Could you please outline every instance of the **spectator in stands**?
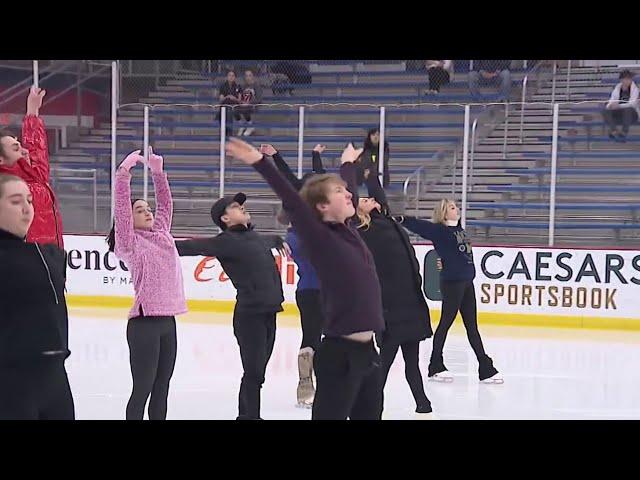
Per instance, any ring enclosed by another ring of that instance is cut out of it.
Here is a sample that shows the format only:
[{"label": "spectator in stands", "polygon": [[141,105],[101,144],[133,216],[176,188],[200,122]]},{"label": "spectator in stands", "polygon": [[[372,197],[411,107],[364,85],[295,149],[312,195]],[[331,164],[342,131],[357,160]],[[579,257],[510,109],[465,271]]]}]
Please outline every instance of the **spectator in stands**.
[{"label": "spectator in stands", "polygon": [[[603,118],[609,129],[609,138],[621,142],[625,142],[631,124],[637,122],[640,114],[639,88],[633,80],[634,75],[630,70],[625,70],[619,74],[620,81],[614,89],[603,113]],[[618,132],[616,136],[617,125],[622,125],[622,132]]]},{"label": "spectator in stands", "polygon": [[426,93],[429,94],[438,94],[442,86],[448,84],[450,81],[451,76],[453,72],[453,64],[452,60],[426,60],[426,68],[429,79],[429,87]]},{"label": "spectator in stands", "polygon": [[[241,126],[238,132],[238,136],[250,136],[255,130],[252,125],[252,116],[256,109],[255,105],[261,103],[262,99],[262,89],[258,82],[257,82],[253,72],[249,69],[245,71],[244,78],[244,84],[242,88],[242,92],[240,98],[240,102],[241,106],[237,107],[237,110],[241,118],[240,117]],[[248,125],[246,129],[244,125]]]},{"label": "spectator in stands", "polygon": [[[368,131],[367,136],[364,142],[364,150],[360,159],[360,167],[358,174],[358,185],[362,185],[364,182],[364,173],[366,170],[378,172],[379,170],[379,164],[378,160],[379,154],[379,149],[380,133],[379,128],[374,128]],[[389,143],[385,139],[384,146],[383,187],[387,188],[390,182],[389,163],[390,158],[389,151]]]},{"label": "spectator in stands", "polygon": [[511,60],[479,60],[474,63],[474,69],[469,72],[469,88],[472,100],[478,102],[483,102],[483,97],[479,90],[479,85],[494,85],[499,84],[499,94],[498,101],[508,102],[510,95],[512,83],[511,82],[511,74],[509,69]]},{"label": "spectator in stands", "polygon": [[[242,89],[236,81],[236,75],[233,70],[229,70],[226,76],[226,79],[219,88],[219,97],[220,105],[232,105],[234,106],[239,104],[242,92]],[[227,136],[232,136],[233,119],[240,120],[240,112],[236,109],[227,109],[226,122],[226,128]],[[221,115],[219,110],[215,119],[220,120]]]}]

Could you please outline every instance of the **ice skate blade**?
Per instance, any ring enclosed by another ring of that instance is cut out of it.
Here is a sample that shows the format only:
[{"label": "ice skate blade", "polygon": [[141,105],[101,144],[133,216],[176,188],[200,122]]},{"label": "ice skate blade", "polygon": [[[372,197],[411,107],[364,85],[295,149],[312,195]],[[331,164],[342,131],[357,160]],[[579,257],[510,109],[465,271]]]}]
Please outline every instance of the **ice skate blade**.
[{"label": "ice skate blade", "polygon": [[313,405],[313,402],[309,403],[301,402],[299,402],[296,404],[296,408],[305,409],[311,409]]},{"label": "ice skate blade", "polygon": [[442,377],[437,377],[433,376],[435,377],[428,377],[428,381],[432,382],[443,383],[452,383],[454,379],[453,377],[444,378]]},{"label": "ice skate blade", "polygon": [[504,384],[504,379],[500,378],[501,379],[497,379],[489,378],[490,379],[481,380],[480,383],[485,384],[493,384],[497,385]]},{"label": "ice skate blade", "polygon": [[437,418],[432,411],[431,413],[414,413],[414,420],[420,420],[418,421],[429,420],[437,420]]}]

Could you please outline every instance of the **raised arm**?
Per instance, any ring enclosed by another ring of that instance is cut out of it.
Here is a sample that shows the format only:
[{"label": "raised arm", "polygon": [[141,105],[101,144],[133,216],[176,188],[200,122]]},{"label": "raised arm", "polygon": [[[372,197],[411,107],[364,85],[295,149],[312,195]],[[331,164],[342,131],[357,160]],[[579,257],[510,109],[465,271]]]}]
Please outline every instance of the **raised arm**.
[{"label": "raised arm", "polygon": [[356,177],[357,167],[355,163],[351,162],[346,162],[341,165],[340,170],[340,175],[347,185],[347,188],[352,195],[352,202],[355,208],[358,209],[359,197],[357,182]]},{"label": "raised arm", "polygon": [[172,196],[167,176],[163,171],[163,157],[159,155],[154,154],[151,146],[149,146],[149,158],[148,163],[152,173],[152,178],[154,183],[156,198],[156,212],[154,224],[154,229],[161,231],[170,232],[172,224],[173,206]]},{"label": "raised arm", "polygon": [[265,144],[260,147],[260,153],[267,155],[272,157],[275,164],[278,169],[298,192],[302,188],[302,180],[297,178],[289,166],[277,150],[273,146],[269,144]]},{"label": "raised arm", "polygon": [[126,261],[128,261],[132,258],[135,239],[133,221],[133,213],[131,199],[131,186],[130,188],[131,176],[130,169],[138,162],[144,162],[144,158],[140,154],[140,149],[129,154],[121,164],[116,173],[115,190],[115,235],[116,241],[115,254]]},{"label": "raised arm", "polygon": [[27,100],[27,108],[22,127],[22,144],[29,152],[29,158],[32,167],[41,182],[48,183],[50,174],[50,167],[47,136],[43,120],[39,116],[39,110],[42,104],[46,91],[38,88],[32,87]]},{"label": "raised arm", "polygon": [[384,190],[380,183],[378,175],[373,174],[369,173],[368,176],[365,172],[365,181],[368,191],[369,196],[375,199],[381,206],[384,210],[388,211],[389,207],[387,198]]},{"label": "raised arm", "polygon": [[239,159],[246,164],[251,165],[262,175],[274,191],[282,200],[283,206],[290,218],[293,225],[305,244],[312,248],[323,248],[328,234],[321,221],[290,183],[265,156],[252,146],[247,143],[232,137],[227,143],[227,153],[231,156]]},{"label": "raised arm", "polygon": [[323,165],[321,155],[327,147],[323,145],[319,144],[314,147],[312,154],[312,169],[315,174],[325,174],[326,170]]}]

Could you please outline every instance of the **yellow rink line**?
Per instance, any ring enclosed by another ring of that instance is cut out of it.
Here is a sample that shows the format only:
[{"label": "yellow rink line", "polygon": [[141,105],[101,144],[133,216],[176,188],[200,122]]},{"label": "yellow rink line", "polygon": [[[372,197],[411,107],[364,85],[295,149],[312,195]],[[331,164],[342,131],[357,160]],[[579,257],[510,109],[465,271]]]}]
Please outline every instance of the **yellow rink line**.
[{"label": "yellow rink line", "polygon": [[[591,329],[624,330],[631,330],[640,331],[640,318],[593,317],[531,314],[479,312],[478,317],[479,323],[484,324],[515,326],[528,326]],[[102,318],[120,317],[125,318],[134,300],[130,297],[111,297],[67,295],[67,302],[75,315],[98,316]],[[182,321],[193,323],[217,323],[222,324],[230,322],[231,316],[225,322],[218,316],[205,315],[208,313],[232,313],[235,305],[235,301],[197,300],[187,300],[189,313],[181,318]],[[284,326],[300,326],[299,313],[296,304],[286,303],[282,305],[284,310],[279,316],[278,324]],[[437,325],[441,310],[430,309],[433,326]],[[122,312],[94,312],[96,308],[118,309]]]}]

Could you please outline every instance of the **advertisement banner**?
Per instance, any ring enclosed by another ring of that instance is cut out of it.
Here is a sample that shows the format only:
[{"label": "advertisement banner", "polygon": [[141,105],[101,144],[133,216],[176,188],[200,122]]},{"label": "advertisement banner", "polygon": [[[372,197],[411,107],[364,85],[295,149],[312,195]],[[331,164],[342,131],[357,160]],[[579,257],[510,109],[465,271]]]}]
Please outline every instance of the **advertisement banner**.
[{"label": "advertisement banner", "polygon": [[[640,318],[640,250],[589,250],[534,247],[499,247],[480,246],[472,248],[477,272],[475,282],[477,303],[479,312],[572,316],[626,318]],[[67,235],[64,240],[68,253],[68,294],[78,296],[133,296],[133,289],[126,265],[109,252],[103,237]],[[190,300],[234,300],[236,292],[217,259],[209,257],[183,257],[182,262],[186,296]],[[431,245],[414,245],[424,281],[423,290],[430,308],[440,309],[441,301],[437,257]],[[295,303],[295,291],[297,280],[297,268],[292,259],[281,257],[274,249],[274,255],[281,274],[286,303]]]}]

